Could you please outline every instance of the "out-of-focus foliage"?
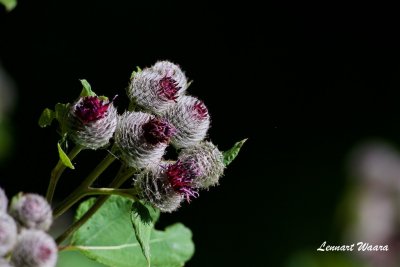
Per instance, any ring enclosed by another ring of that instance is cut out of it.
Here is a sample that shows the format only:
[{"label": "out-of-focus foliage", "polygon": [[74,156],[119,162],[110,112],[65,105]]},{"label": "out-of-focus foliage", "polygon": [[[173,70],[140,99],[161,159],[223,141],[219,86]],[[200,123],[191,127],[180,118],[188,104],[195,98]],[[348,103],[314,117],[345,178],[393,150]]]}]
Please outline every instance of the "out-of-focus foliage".
[{"label": "out-of-focus foliage", "polygon": [[0,0],[0,4],[4,5],[7,11],[10,11],[16,7],[17,3],[17,1],[15,0]]}]

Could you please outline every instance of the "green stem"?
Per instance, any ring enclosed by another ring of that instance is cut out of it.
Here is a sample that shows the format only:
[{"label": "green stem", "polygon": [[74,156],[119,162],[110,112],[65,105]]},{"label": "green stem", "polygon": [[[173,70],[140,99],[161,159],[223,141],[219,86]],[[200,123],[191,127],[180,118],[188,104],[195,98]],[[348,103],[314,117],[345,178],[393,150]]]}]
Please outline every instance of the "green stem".
[{"label": "green stem", "polygon": [[[92,217],[100,208],[107,200],[111,196],[107,195],[104,195],[99,197],[95,203],[81,218],[76,221],[62,234],[56,239],[57,244],[60,244],[76,231]],[[129,168],[124,165],[122,165],[115,179],[108,185],[112,188],[118,188],[136,172],[136,170]]]},{"label": "green stem", "polygon": [[115,158],[112,154],[108,154],[84,180],[79,187],[74,190],[59,206],[55,209],[53,215],[54,219],[58,217],[68,210],[72,206],[77,202],[84,197],[88,195],[89,190],[89,186],[102,174],[115,159]]},{"label": "green stem", "polygon": [[[66,168],[66,166],[61,162],[63,161],[59,160],[56,166],[52,170],[50,179],[46,195],[46,198],[49,203],[51,203],[53,198],[56,187],[59,180],[59,179]],[[83,148],[82,147],[77,145],[71,151],[68,155],[69,159],[72,160],[78,155]]]}]

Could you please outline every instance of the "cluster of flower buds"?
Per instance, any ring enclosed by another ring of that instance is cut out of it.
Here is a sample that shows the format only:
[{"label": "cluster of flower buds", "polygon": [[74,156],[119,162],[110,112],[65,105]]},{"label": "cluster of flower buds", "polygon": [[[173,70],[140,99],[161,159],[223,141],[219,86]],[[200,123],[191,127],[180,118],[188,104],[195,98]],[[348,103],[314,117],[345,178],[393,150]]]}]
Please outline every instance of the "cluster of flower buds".
[{"label": "cluster of flower buds", "polygon": [[[138,189],[138,195],[144,200],[157,207],[162,211],[170,212],[178,208],[183,199],[189,200],[198,196],[198,190],[205,189],[218,183],[219,177],[223,174],[224,166],[222,153],[211,142],[205,141],[210,124],[210,116],[207,108],[203,102],[195,97],[186,94],[188,85],[187,78],[179,66],[168,61],[159,61],[152,66],[135,72],[127,89],[127,95],[130,101],[130,109],[119,116],[112,104],[105,97],[91,96],[80,97],[70,108],[68,116],[69,135],[75,143],[85,148],[96,149],[107,146],[113,140],[117,155],[129,166],[142,172],[135,178],[134,184]],[[179,155],[174,161],[164,158],[166,149],[170,144],[178,151]]]},{"label": "cluster of flower buds", "polygon": [[47,234],[52,222],[52,211],[50,206],[44,198],[35,194],[26,194],[20,193],[12,198],[11,202],[8,206],[8,200],[4,192],[0,187],[0,267],[6,267],[10,266],[19,267],[52,267],[56,266],[58,249],[56,244],[52,237]]}]

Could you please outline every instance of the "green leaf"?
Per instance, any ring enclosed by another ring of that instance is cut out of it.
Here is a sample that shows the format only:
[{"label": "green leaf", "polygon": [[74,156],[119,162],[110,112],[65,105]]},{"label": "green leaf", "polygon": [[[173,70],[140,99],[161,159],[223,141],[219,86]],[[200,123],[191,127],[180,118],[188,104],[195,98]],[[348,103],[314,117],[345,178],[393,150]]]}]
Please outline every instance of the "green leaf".
[{"label": "green leaf", "polygon": [[153,207],[147,207],[139,202],[134,202],[132,205],[131,219],[133,227],[135,231],[136,238],[140,244],[143,254],[148,262],[148,266],[150,266],[150,240],[151,232],[154,226],[155,221],[158,217],[159,211],[154,209]]},{"label": "green leaf", "polygon": [[71,169],[75,169],[68,156],[63,150],[60,145],[60,143],[57,143],[59,156],[60,159],[65,166]]},{"label": "green leaf", "polygon": [[3,4],[5,7],[7,11],[11,11],[12,10],[16,7],[17,3],[17,1],[15,0],[0,0],[0,4]]},{"label": "green leaf", "polygon": [[47,108],[45,109],[44,109],[39,119],[39,123],[38,121],[39,126],[43,128],[51,125],[52,122],[55,118],[55,112],[52,110],[48,108]]},{"label": "green leaf", "polygon": [[142,69],[138,66],[137,66],[135,71],[132,72],[131,75],[130,79],[132,80],[135,76],[136,74],[142,71]]},{"label": "green leaf", "polygon": [[[142,253],[141,247],[132,228],[131,216],[132,200],[118,196],[111,196],[103,206],[72,236],[70,249],[74,250],[78,250],[90,258],[108,266],[129,267],[147,267],[148,263]],[[149,242],[150,244],[151,262],[153,267],[178,267],[183,266],[186,261],[190,259],[194,252],[194,247],[191,237],[191,231],[180,223],[168,227],[163,231],[152,229]],[[84,202],[78,209],[77,214],[81,217],[89,208],[91,203]]]},{"label": "green leaf", "polygon": [[227,166],[235,159],[244,143],[246,142],[247,138],[246,138],[234,144],[234,145],[232,148],[228,150],[223,152],[223,158],[225,166]]},{"label": "green leaf", "polygon": [[59,124],[61,131],[61,136],[64,138],[67,131],[67,125],[66,119],[69,111],[70,105],[69,103],[64,104],[62,103],[57,103],[55,106],[55,117],[57,120]]},{"label": "green leaf", "polygon": [[88,80],[82,79],[80,81],[83,87],[83,88],[80,95],[81,97],[90,96],[96,96],[96,95],[92,90],[90,84],[86,81]]}]

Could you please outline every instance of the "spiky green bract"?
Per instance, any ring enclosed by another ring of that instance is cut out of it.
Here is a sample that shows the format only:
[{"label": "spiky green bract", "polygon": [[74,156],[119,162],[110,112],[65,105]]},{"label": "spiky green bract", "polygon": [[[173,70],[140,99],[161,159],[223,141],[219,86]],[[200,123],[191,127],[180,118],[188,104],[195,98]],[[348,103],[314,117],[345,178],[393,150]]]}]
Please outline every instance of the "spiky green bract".
[{"label": "spiky green bract", "polygon": [[214,144],[208,141],[204,141],[196,145],[182,150],[178,158],[182,163],[189,162],[196,162],[199,169],[200,175],[196,177],[193,181],[194,187],[203,189],[218,184],[219,180],[223,173],[225,166],[223,160],[223,156],[221,152]]}]

